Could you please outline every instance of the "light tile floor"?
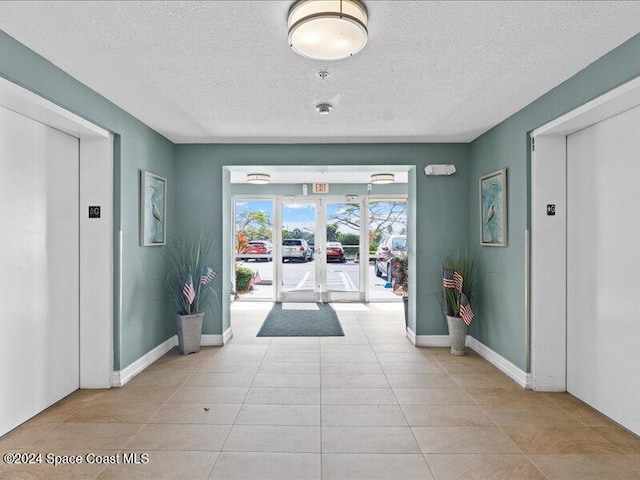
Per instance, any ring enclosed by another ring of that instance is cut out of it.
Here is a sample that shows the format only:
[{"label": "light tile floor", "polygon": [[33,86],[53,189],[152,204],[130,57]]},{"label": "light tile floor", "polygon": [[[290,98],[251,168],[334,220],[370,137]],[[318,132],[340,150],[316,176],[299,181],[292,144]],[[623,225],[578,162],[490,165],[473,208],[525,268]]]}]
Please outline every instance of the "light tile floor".
[{"label": "light tile floor", "polygon": [[[203,348],[200,353],[184,357],[173,350],[121,389],[76,392],[0,439],[0,452],[35,452],[82,456],[82,465],[40,465],[10,466],[0,463],[0,479],[24,479],[253,479],[466,479],[640,479],[640,441],[567,393],[548,394],[525,391],[471,351],[467,357],[451,357],[445,348],[416,349],[404,337],[402,305],[386,304],[368,305],[336,304],[346,336],[318,338],[255,338],[270,305],[254,303],[235,303],[232,315],[234,338],[223,348]],[[126,452],[149,453],[148,465],[86,464],[86,453],[106,456]]]}]

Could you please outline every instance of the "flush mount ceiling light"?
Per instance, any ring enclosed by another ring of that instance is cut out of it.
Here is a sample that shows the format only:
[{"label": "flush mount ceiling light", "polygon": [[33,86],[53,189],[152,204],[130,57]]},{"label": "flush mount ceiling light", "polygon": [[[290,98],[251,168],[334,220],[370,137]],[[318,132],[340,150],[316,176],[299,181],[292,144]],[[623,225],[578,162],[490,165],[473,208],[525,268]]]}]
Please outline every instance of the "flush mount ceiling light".
[{"label": "flush mount ceiling light", "polygon": [[320,60],[339,60],[356,54],[363,49],[367,42],[368,35],[367,26],[367,13],[362,3],[356,0],[299,0],[290,11],[288,21],[289,32],[288,36],[289,44],[296,53],[309,58]]},{"label": "flush mount ceiling light", "polygon": [[251,174],[247,174],[247,176],[246,180],[248,183],[261,185],[268,184],[271,182],[271,178],[269,174],[253,173],[249,173]]},{"label": "flush mount ceiling light", "polygon": [[378,174],[375,174],[371,175],[370,182],[372,184],[384,184],[393,183],[394,181],[394,174],[388,173],[382,173]]}]

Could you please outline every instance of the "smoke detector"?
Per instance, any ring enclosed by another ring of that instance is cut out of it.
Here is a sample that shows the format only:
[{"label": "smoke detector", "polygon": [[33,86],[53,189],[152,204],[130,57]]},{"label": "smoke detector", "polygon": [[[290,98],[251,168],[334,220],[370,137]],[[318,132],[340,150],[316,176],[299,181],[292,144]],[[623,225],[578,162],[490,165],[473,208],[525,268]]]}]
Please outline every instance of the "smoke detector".
[{"label": "smoke detector", "polygon": [[320,114],[321,115],[328,115],[333,107],[332,106],[332,105],[327,103],[324,103],[317,105],[316,108]]}]

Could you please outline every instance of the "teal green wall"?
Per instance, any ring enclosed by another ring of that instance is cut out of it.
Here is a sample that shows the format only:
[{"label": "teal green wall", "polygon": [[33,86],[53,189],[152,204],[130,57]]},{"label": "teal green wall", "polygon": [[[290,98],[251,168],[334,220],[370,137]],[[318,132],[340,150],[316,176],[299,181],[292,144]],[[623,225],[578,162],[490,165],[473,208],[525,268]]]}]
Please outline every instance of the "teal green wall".
[{"label": "teal green wall", "polygon": [[[441,254],[452,244],[479,244],[478,207],[478,176],[504,167],[508,168],[508,248],[479,247],[485,277],[477,301],[479,317],[470,330],[474,336],[521,368],[526,366],[524,290],[524,231],[529,222],[529,159],[527,135],[529,131],[640,74],[640,36],[636,36],[469,144],[352,144],[286,145],[175,145],[46,60],[0,31],[0,75],[115,133],[114,154],[114,241],[121,229],[123,233],[123,314],[115,319],[115,369],[123,368],[175,333],[171,308],[164,300],[165,265],[161,247],[140,248],[138,236],[139,212],[139,170],[145,169],[168,178],[168,234],[184,229],[209,232],[215,240],[215,270],[222,271],[222,209],[229,209],[229,195],[223,195],[223,165],[416,165],[416,185],[409,185],[409,197],[415,198],[417,231],[417,263],[415,267],[417,312],[416,333],[420,335],[445,334],[446,329],[436,295],[440,290],[439,264]],[[453,177],[426,177],[422,171],[427,163],[454,163],[459,171]],[[219,306],[207,313],[204,333],[220,334],[226,326]],[[218,294],[222,294],[221,282],[217,282]]]},{"label": "teal green wall", "polygon": [[139,209],[138,205],[139,187],[139,169],[149,170],[168,179],[168,232],[174,231],[175,217],[174,145],[169,141],[133,117],[0,30],[0,76],[20,85],[110,131],[116,135],[114,158],[115,163],[114,198],[114,240],[119,229],[123,230],[123,303],[122,318],[115,318],[114,345],[115,369],[123,368],[174,334],[175,330],[170,307],[164,300],[165,262],[161,255],[162,247],[140,247],[138,241]]},{"label": "teal green wall", "polygon": [[[452,242],[466,242],[469,234],[468,197],[468,144],[351,144],[251,145],[212,144],[207,145],[176,145],[176,154],[179,228],[190,231],[203,231],[213,236],[216,247],[214,254],[216,271],[222,271],[222,231],[223,205],[229,206],[228,199],[223,198],[223,166],[262,165],[415,165],[417,169],[415,199],[417,222],[417,265],[416,269],[417,335],[446,334],[446,327],[436,295],[440,290],[439,258]],[[214,311],[208,311],[205,316],[204,333],[219,334],[228,326],[228,321],[221,322],[221,307],[216,307]],[[429,163],[455,163],[458,172],[450,177],[426,177],[422,169]],[[222,283],[217,281],[218,297],[223,295]]]},{"label": "teal green wall", "polygon": [[525,321],[525,230],[529,224],[529,205],[530,161],[528,135],[530,131],[635,77],[640,75],[640,34],[606,55],[472,142],[470,146],[470,243],[479,246],[478,202],[478,180],[481,175],[506,167],[508,171],[508,248],[480,247],[481,259],[485,273],[483,287],[477,298],[479,311],[481,315],[471,328],[471,334],[522,369],[526,368]]}]

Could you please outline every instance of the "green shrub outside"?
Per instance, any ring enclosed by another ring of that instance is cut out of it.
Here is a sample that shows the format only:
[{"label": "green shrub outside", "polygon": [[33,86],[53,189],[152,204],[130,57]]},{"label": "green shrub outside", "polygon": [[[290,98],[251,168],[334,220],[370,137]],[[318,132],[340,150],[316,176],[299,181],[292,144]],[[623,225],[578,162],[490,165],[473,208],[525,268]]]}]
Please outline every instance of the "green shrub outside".
[{"label": "green shrub outside", "polygon": [[236,267],[236,291],[241,292],[245,292],[250,290],[250,285],[253,274],[253,272],[250,268],[246,267]]}]

